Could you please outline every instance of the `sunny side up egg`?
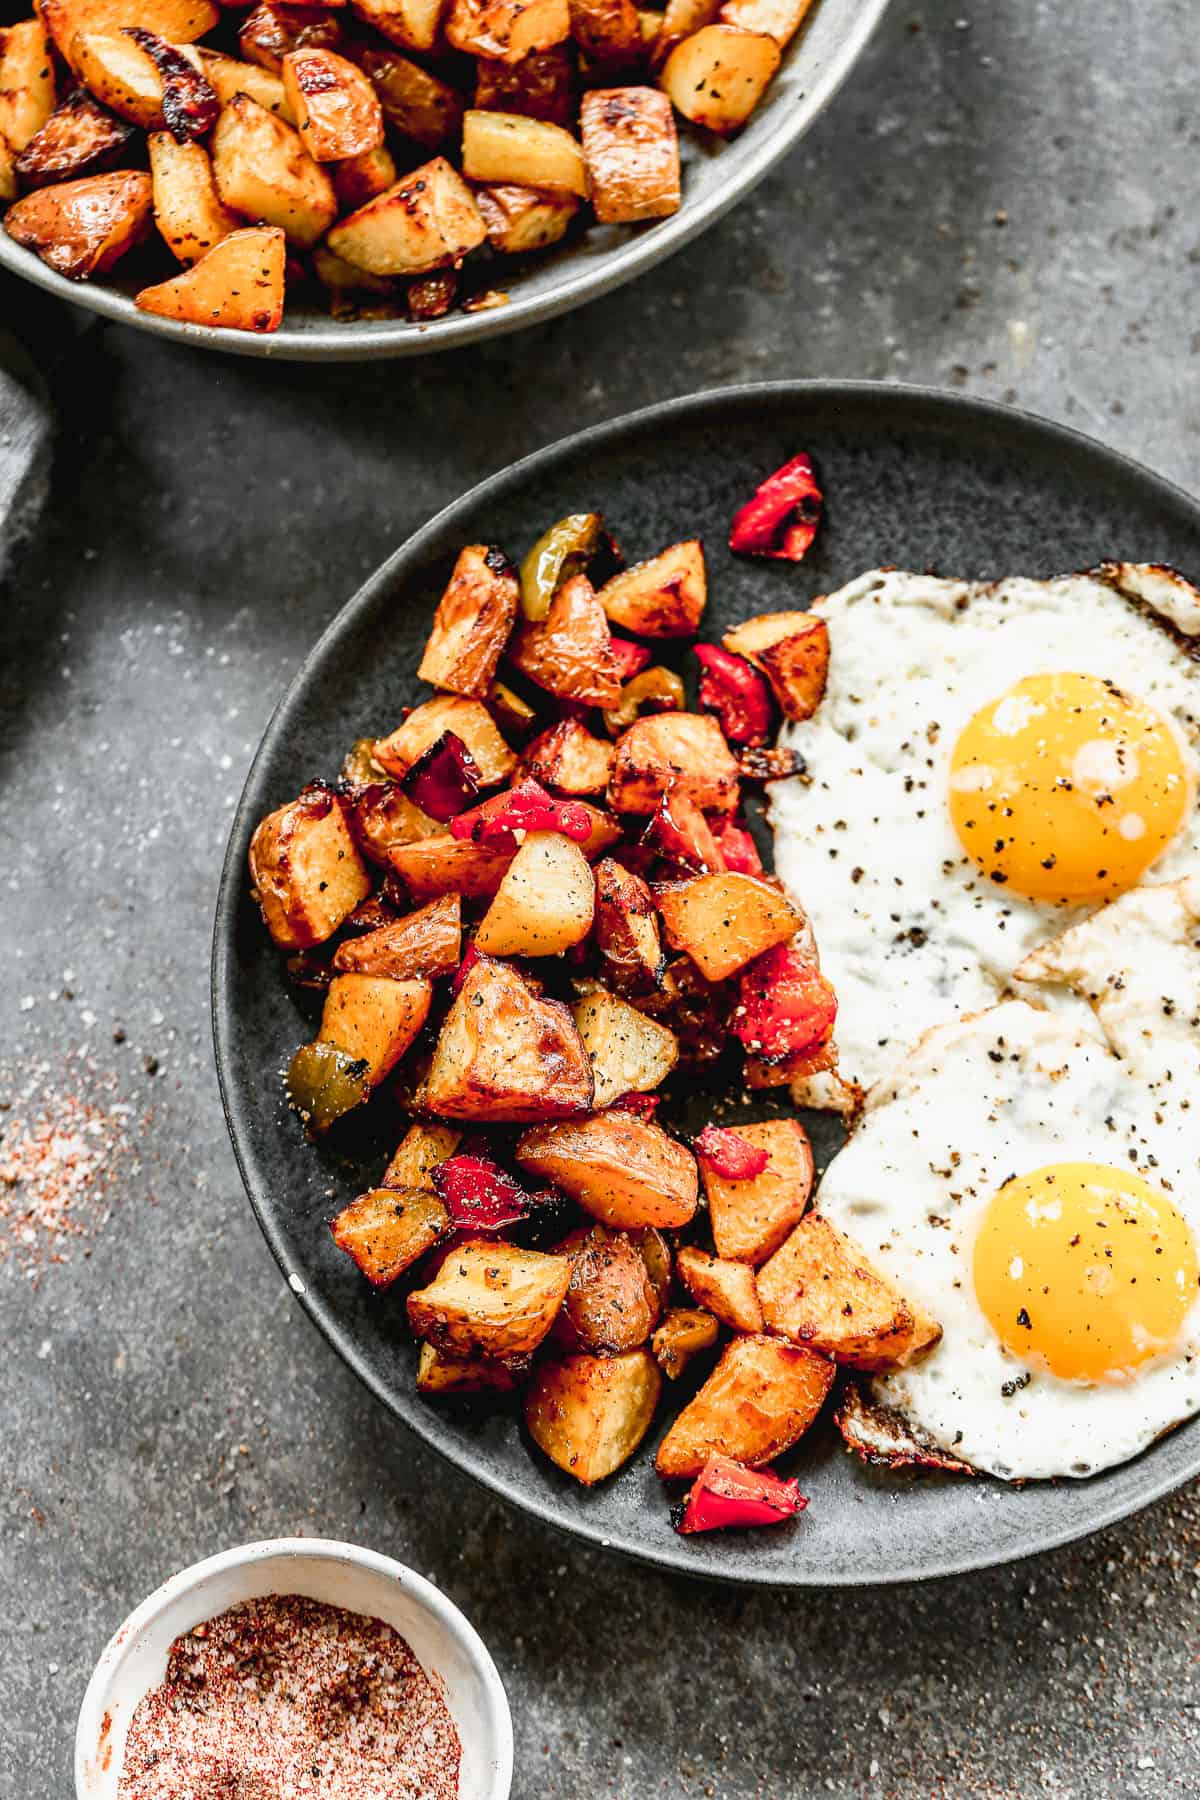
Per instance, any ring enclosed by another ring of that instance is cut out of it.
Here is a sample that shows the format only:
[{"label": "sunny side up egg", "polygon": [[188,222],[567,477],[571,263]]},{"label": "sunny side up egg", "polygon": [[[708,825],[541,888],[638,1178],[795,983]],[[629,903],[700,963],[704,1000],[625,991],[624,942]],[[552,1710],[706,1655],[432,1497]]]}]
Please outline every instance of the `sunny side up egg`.
[{"label": "sunny side up egg", "polygon": [[770,801],[777,870],[803,903],[839,1002],[837,1037],[842,1077],[866,1087],[886,1074],[927,1028],[990,1005],[1012,989],[1014,970],[1036,945],[1131,888],[1200,868],[1200,673],[1187,640],[1200,635],[1200,595],[1181,578],[1146,565],[1110,565],[1106,574],[983,584],[876,570],[816,603],[831,635],[826,694],[813,718],[787,728],[782,741],[805,757],[808,779],[776,784]]}]

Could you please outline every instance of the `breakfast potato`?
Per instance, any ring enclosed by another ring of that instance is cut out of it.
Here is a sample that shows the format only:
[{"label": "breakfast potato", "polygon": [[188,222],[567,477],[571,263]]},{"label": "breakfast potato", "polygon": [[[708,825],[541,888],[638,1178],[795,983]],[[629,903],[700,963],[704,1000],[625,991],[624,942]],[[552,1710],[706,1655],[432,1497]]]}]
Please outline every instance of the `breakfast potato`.
[{"label": "breakfast potato", "polygon": [[706,606],[707,582],[703,549],[699,540],[689,540],[670,547],[657,556],[614,575],[600,590],[599,599],[610,623],[643,636],[665,638],[693,635],[698,628]]},{"label": "breakfast potato", "polygon": [[276,74],[257,65],[197,46],[195,52],[204,75],[222,105],[228,104],[238,93],[244,93],[268,111],[295,125],[295,121],[281,78]]},{"label": "breakfast potato", "polygon": [[530,53],[514,63],[483,56],[477,60],[474,104],[477,109],[521,114],[565,127],[573,125],[576,114],[576,83],[574,61],[571,48],[567,43],[558,43],[544,50]]},{"label": "breakfast potato", "polygon": [[430,1283],[407,1296],[407,1315],[412,1332],[446,1354],[470,1357],[514,1358],[530,1355],[551,1329],[567,1291],[571,1273],[569,1258],[521,1248],[502,1241],[469,1241],[453,1249]]},{"label": "breakfast potato", "polygon": [[640,61],[645,50],[642,30],[634,0],[569,0],[570,34],[580,53],[591,66],[611,69],[629,68]]},{"label": "breakfast potato", "polygon": [[476,933],[475,948],[487,955],[540,957],[558,955],[584,940],[592,926],[596,883],[581,846],[554,831],[529,831],[506,871],[495,896]]},{"label": "breakfast potato", "polygon": [[515,854],[513,850],[469,843],[445,834],[394,847],[389,854],[390,864],[403,881],[412,901],[418,904],[450,893],[470,898],[494,895]]},{"label": "breakfast potato", "polygon": [[597,948],[609,973],[618,986],[635,993],[658,987],[667,963],[661,942],[657,910],[649,888],[642,879],[611,858],[605,858],[596,865],[596,907],[594,931]]},{"label": "breakfast potato", "polygon": [[678,1046],[674,1034],[667,1027],[651,1019],[599,985],[572,1006],[572,1015],[593,1064],[595,1107],[600,1110],[630,1092],[652,1093],[666,1079],[678,1060]]},{"label": "breakfast potato", "polygon": [[541,1364],[534,1372],[524,1398],[525,1423],[533,1441],[555,1464],[587,1487],[614,1473],[634,1453],[652,1422],[661,1389],[661,1373],[647,1350],[639,1348],[614,1357],[601,1358],[580,1354]]},{"label": "breakfast potato", "polygon": [[[665,95],[653,88],[629,86],[591,91],[582,101],[580,126],[584,157],[596,216],[603,223],[628,223],[675,214],[681,202],[679,145],[671,106]],[[666,595],[659,589],[659,604],[666,607]],[[685,586],[681,586],[678,598],[681,605],[685,596]]]},{"label": "breakfast potato", "polygon": [[813,716],[825,691],[830,655],[828,628],[823,618],[810,612],[796,611],[754,616],[723,636],[724,647],[745,658],[767,678],[785,718],[801,721]]},{"label": "breakfast potato", "polygon": [[402,1190],[420,1188],[434,1193],[432,1171],[456,1152],[463,1134],[454,1128],[421,1122],[413,1124],[406,1133],[388,1165],[381,1183],[382,1187]]},{"label": "breakfast potato", "polygon": [[592,1098],[592,1068],[569,1011],[559,1002],[536,995],[517,970],[482,955],[469,970],[443,1024],[424,1087],[426,1109],[444,1117],[482,1121],[522,1121],[554,1119],[589,1110]]},{"label": "breakfast potato", "polygon": [[704,811],[734,811],[739,801],[739,768],[716,721],[706,714],[670,712],[640,718],[618,738],[613,774],[609,787],[609,804],[619,813],[649,814],[655,812],[663,794],[672,790],[683,793]]},{"label": "breakfast potato", "polygon": [[396,183],[398,178],[397,163],[385,143],[334,163],[329,170],[339,208],[343,213],[357,209]]},{"label": "breakfast potato", "polygon": [[589,862],[593,862],[620,840],[621,830],[619,823],[610,812],[581,800],[574,802],[585,811],[591,822],[591,835],[580,846]]},{"label": "breakfast potato", "polygon": [[950,1455],[899,1413],[867,1397],[855,1379],[844,1378],[834,1413],[834,1421],[848,1449],[853,1451],[869,1466],[891,1470],[913,1467],[934,1469],[949,1473],[973,1475],[977,1472],[971,1465]]},{"label": "breakfast potato", "polygon": [[525,774],[557,792],[575,797],[606,792],[615,754],[611,744],[593,735],[577,719],[567,718],[543,733],[527,746],[521,762]]},{"label": "breakfast potato", "polygon": [[257,826],[250,845],[249,866],[253,894],[274,942],[282,949],[301,950],[326,941],[371,891],[371,882],[356,849],[340,797],[316,783],[302,791],[297,800],[274,811]]},{"label": "breakfast potato", "polygon": [[0,135],[0,201],[7,203],[16,199],[18,192],[18,182],[14,156],[6,141]]},{"label": "breakfast potato", "polygon": [[719,1336],[718,1322],[711,1314],[700,1309],[686,1308],[672,1308],[652,1334],[651,1349],[653,1356],[668,1379],[677,1380],[694,1357],[715,1345]]},{"label": "breakfast potato", "polygon": [[357,973],[337,974],[327,990],[317,1041],[331,1043],[366,1066],[364,1073],[369,1086],[377,1086],[409,1048],[428,1016],[432,992],[431,984],[423,979],[397,980]]},{"label": "breakfast potato", "polygon": [[814,1180],[814,1161],[808,1137],[798,1119],[782,1118],[729,1128],[735,1135],[768,1154],[769,1162],[760,1175],[737,1181],[719,1175],[701,1158],[700,1169],[715,1246],[720,1258],[759,1265],[779,1247],[806,1211]]},{"label": "breakfast potato", "polygon": [[652,1122],[617,1109],[591,1118],[535,1126],[521,1136],[516,1149],[517,1162],[531,1175],[562,1190],[602,1224],[627,1229],[649,1226],[661,1230],[680,1228],[693,1218],[698,1200],[698,1176],[694,1157],[685,1147]]},{"label": "breakfast potato", "polygon": [[165,124],[163,109],[164,85],[162,74],[146,50],[129,35],[86,31],[79,34],[72,42],[72,61],[79,76],[95,99],[130,123],[147,130],[162,130]]},{"label": "breakfast potato", "polygon": [[282,229],[290,242],[307,249],[323,235],[336,216],[336,198],[327,173],[308,154],[297,130],[241,92],[223,107],[211,139],[211,154],[218,193],[225,204],[252,219]]},{"label": "breakfast potato", "polygon": [[32,250],[54,271],[71,279],[85,279],[110,270],[121,257],[147,237],[152,225],[152,189],[149,175],[137,170],[89,176],[32,191],[10,208],[3,225],[13,240]]},{"label": "breakfast potato", "polygon": [[587,197],[588,183],[581,145],[566,129],[545,121],[511,113],[468,109],[463,118],[462,156],[464,173],[469,180],[489,184],[514,184],[550,192]]},{"label": "breakfast potato", "polygon": [[465,104],[462,94],[453,86],[396,51],[372,46],[356,50],[356,58],[376,89],[386,122],[396,131],[433,152],[458,148]]},{"label": "breakfast potato", "polygon": [[680,1247],[676,1260],[676,1266],[680,1279],[697,1305],[711,1313],[722,1323],[739,1332],[761,1334],[764,1330],[763,1315],[755,1284],[754,1272],[748,1264],[723,1260],[694,1245]]},{"label": "breakfast potato", "polygon": [[451,1232],[449,1214],[434,1192],[422,1189],[403,1191],[393,1186],[382,1186],[362,1194],[334,1218],[329,1229],[339,1249],[349,1255],[374,1288],[384,1289]]},{"label": "breakfast potato", "polygon": [[418,673],[421,680],[460,696],[484,699],[490,691],[497,666],[518,614],[518,588],[515,573],[501,551],[491,545],[468,545],[458,556],[451,579],[438,605]]},{"label": "breakfast potato", "polygon": [[11,152],[19,154],[44,127],[55,109],[56,84],[48,34],[42,18],[36,17],[11,25],[0,32],[0,138]]},{"label": "breakfast potato", "polygon": [[677,1417],[659,1447],[655,1462],[658,1473],[666,1479],[691,1478],[699,1474],[709,1455],[722,1454],[753,1468],[764,1465],[790,1449],[815,1421],[832,1386],[835,1372],[832,1362],[812,1350],[783,1344],[770,1337],[739,1336],[729,1343],[701,1389]]},{"label": "breakfast potato", "polygon": [[338,224],[329,234],[329,247],[350,262],[381,275],[417,274],[456,263],[486,239],[486,226],[469,189],[449,162],[439,157],[417,169]]},{"label": "breakfast potato", "polygon": [[351,0],[353,12],[383,36],[401,48],[424,52],[432,51],[438,44],[446,0]]},{"label": "breakfast potato", "polygon": [[328,6],[279,4],[274,0],[261,0],[245,17],[239,29],[239,45],[244,59],[280,76],[285,56],[299,48],[318,48],[338,50],[343,44],[342,22]]},{"label": "breakfast potato", "polygon": [[[404,302],[403,283],[397,278],[388,278],[372,275],[337,256],[324,244],[317,244],[311,253],[311,269],[316,280],[336,297],[343,297],[348,294],[378,295],[399,306]],[[345,164],[330,165],[333,170],[344,168]]]},{"label": "breakfast potato", "polygon": [[724,0],[719,16],[720,22],[750,32],[767,34],[773,38],[781,50],[785,48],[806,18],[814,0]]},{"label": "breakfast potato", "polygon": [[580,201],[573,195],[552,195],[510,183],[476,187],[475,198],[486,225],[489,245],[500,253],[515,255],[531,253],[548,247],[561,240],[580,210]]},{"label": "breakfast potato", "polygon": [[451,1355],[437,1349],[431,1343],[423,1343],[420,1350],[416,1383],[419,1392],[432,1395],[471,1396],[490,1393],[511,1393],[516,1385],[512,1370],[502,1362],[488,1357],[464,1357]]},{"label": "breakfast potato", "polygon": [[537,622],[527,621],[519,627],[510,644],[509,657],[514,667],[536,684],[557,697],[602,707],[615,704],[620,695],[620,678],[607,621],[587,575],[572,576],[555,593],[545,618]]},{"label": "breakfast potato", "polygon": [[780,890],[764,877],[726,871],[661,886],[654,893],[669,943],[691,957],[708,981],[724,980],[773,946],[789,941],[804,924],[803,917]]},{"label": "breakfast potato", "polygon": [[342,942],[335,954],[332,967],[339,973],[357,973],[387,977],[394,980],[433,979],[453,974],[462,958],[461,901],[458,894],[448,894],[402,918]]},{"label": "breakfast potato", "polygon": [[728,24],[710,24],[678,43],[668,56],[661,74],[661,85],[678,111],[694,123],[721,134],[733,133],[746,123],[779,66],[781,53],[775,39],[765,33],[745,31]]},{"label": "breakfast potato", "polygon": [[[10,163],[25,190],[108,171],[131,157],[134,129],[99,105],[81,89],[77,89],[58,107]],[[16,187],[6,198],[16,198]]]},{"label": "breakfast potato", "polygon": [[516,64],[531,53],[546,50],[567,40],[570,34],[569,0],[453,0],[445,27],[447,40],[453,48],[471,55]]},{"label": "breakfast potato", "polygon": [[717,20],[722,0],[668,0],[665,8],[658,16],[658,28],[655,34],[652,54],[655,66],[659,68],[676,44]]},{"label": "breakfast potato", "polygon": [[62,59],[79,75],[73,46],[81,32],[115,36],[127,28],[141,28],[173,45],[189,44],[209,32],[218,23],[219,10],[207,0],[37,0],[37,12]]},{"label": "breakfast potato", "polygon": [[[220,202],[207,150],[195,141],[180,143],[169,131],[153,131],[148,140],[156,226],[168,248],[179,261],[189,266],[201,260],[216,244],[238,230],[243,221]],[[275,242],[276,234],[268,230],[257,233],[262,250]],[[282,304],[283,270],[282,261],[278,271],[278,299]],[[253,256],[252,246],[246,243],[238,253]],[[227,287],[224,298],[232,297]]]},{"label": "breakfast potato", "polygon": [[573,1231],[557,1248],[557,1253],[570,1257],[572,1273],[564,1304],[554,1329],[556,1337],[572,1347],[594,1355],[612,1356],[635,1348],[647,1342],[659,1314],[659,1298],[640,1249],[626,1234],[595,1225]]},{"label": "breakfast potato", "polygon": [[937,1342],[942,1329],[923,1309],[903,1296],[892,1282],[871,1267],[859,1245],[817,1213],[802,1219],[784,1243],[757,1272],[758,1291],[768,1329],[792,1342],[807,1345],[838,1361],[867,1372],[903,1366]]},{"label": "breakfast potato", "polygon": [[318,162],[332,162],[360,156],[382,147],[384,139],[383,114],[376,91],[368,77],[354,64],[332,50],[319,47],[301,47],[284,56],[281,73],[286,94],[305,148]]},{"label": "breakfast potato", "polygon": [[[343,796],[354,837],[363,855],[378,866],[391,867],[391,851],[402,846],[447,835],[445,825],[431,818],[411,802],[398,783],[377,779],[361,787],[348,787]],[[324,266],[325,258],[320,246],[314,256],[314,265]],[[376,279],[364,276],[365,281]]]},{"label": "breakfast potato", "polygon": [[512,774],[518,760],[500,734],[486,706],[480,700],[453,695],[441,695],[415,708],[395,731],[376,741],[374,755],[381,767],[400,779],[424,752],[450,731],[467,747],[485,786],[497,786]]},{"label": "breakfast potato", "polygon": [[285,234],[277,228],[251,227],[228,234],[192,267],[164,283],[138,291],[134,302],[140,310],[195,324],[269,333],[279,328],[283,312],[286,254]]}]

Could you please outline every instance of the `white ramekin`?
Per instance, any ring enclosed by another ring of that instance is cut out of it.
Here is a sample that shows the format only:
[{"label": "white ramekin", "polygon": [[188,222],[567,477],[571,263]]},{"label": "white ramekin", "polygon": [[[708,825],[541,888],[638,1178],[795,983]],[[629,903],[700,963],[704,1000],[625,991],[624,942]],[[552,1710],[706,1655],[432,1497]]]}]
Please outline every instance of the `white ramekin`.
[{"label": "white ramekin", "polygon": [[170,1645],[180,1634],[236,1604],[271,1594],[296,1594],[383,1619],[405,1637],[423,1667],[441,1688],[462,1742],[459,1800],[509,1800],[512,1779],[513,1743],[510,1712],[501,1680],[486,1646],[460,1611],[431,1583],[391,1558],[344,1543],[296,1538],[271,1540],[225,1551],[176,1574],[131,1614],[105,1648],[84,1696],[76,1734],[75,1771],[78,1800],[116,1800],[127,1731],[138,1703],[163,1677]]}]

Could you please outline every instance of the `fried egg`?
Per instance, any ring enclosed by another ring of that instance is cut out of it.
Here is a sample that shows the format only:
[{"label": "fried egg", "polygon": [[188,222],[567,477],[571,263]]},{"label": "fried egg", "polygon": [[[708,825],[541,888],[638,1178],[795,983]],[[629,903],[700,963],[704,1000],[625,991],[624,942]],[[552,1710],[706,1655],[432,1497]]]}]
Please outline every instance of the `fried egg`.
[{"label": "fried egg", "polygon": [[1019,971],[1034,996],[1061,986],[1087,1008],[1093,1030],[1024,999],[1012,999],[929,1030],[869,1096],[860,1125],[826,1174],[817,1199],[821,1212],[859,1241],[873,1262],[941,1322],[943,1337],[925,1359],[872,1381],[874,1396],[943,1448],[979,1469],[1010,1479],[1089,1474],[1127,1459],[1200,1407],[1200,876],[1130,892],[1033,953]]},{"label": "fried egg", "polygon": [[831,656],[826,694],[812,719],[786,727],[783,742],[805,758],[807,779],[776,784],[770,801],[777,871],[803,903],[839,1002],[837,1038],[842,1076],[865,1087],[888,1073],[929,1027],[987,1007],[1014,990],[1014,973],[1039,943],[1133,889],[1200,869],[1200,673],[1188,639],[1200,640],[1200,594],[1179,576],[1153,565],[1113,564],[1091,575],[985,584],[875,571],[815,604],[830,632]]}]

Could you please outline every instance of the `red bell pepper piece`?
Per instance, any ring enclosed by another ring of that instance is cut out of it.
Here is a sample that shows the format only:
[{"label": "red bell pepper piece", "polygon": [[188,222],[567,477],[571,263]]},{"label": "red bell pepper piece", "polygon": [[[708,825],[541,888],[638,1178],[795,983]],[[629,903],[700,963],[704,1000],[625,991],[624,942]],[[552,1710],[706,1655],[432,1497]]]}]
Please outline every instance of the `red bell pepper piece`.
[{"label": "red bell pepper piece", "polygon": [[693,1145],[697,1157],[717,1175],[732,1181],[749,1180],[761,1175],[768,1166],[769,1156],[766,1150],[752,1144],[732,1130],[709,1124],[698,1134]]},{"label": "red bell pepper piece", "polygon": [[748,661],[718,646],[701,644],[693,647],[702,669],[698,695],[700,708],[717,713],[725,737],[732,744],[740,746],[761,746],[770,739],[773,723],[773,709],[768,683]]},{"label": "red bell pepper piece", "polygon": [[723,871],[726,865],[709,823],[701,809],[683,791],[669,791],[663,794],[639,841],[639,845],[693,873],[714,873]]},{"label": "red bell pepper piece", "polygon": [[483,784],[477,767],[467,747],[455,733],[447,731],[421,754],[404,775],[401,785],[411,801],[429,816],[442,823],[451,821],[475,800]]},{"label": "red bell pepper piece", "polygon": [[630,640],[614,636],[611,639],[611,647],[616,658],[622,684],[626,683],[648,666],[652,659],[651,650]]},{"label": "red bell pepper piece", "polygon": [[456,1229],[483,1232],[500,1231],[527,1218],[531,1209],[530,1198],[515,1179],[486,1157],[458,1154],[437,1165],[432,1172],[434,1185]]},{"label": "red bell pepper piece", "polygon": [[690,1491],[675,1529],[684,1534],[716,1529],[760,1526],[782,1522],[805,1509],[809,1501],[799,1493],[797,1479],[784,1480],[767,1469],[751,1470],[724,1455],[711,1455]]},{"label": "red bell pepper piece", "polygon": [[592,831],[592,820],[586,808],[578,802],[556,799],[536,780],[528,778],[504,792],[496,795],[471,811],[452,819],[450,829],[454,838],[490,845],[503,844],[515,830],[558,832],[578,843],[586,842]]},{"label": "red bell pepper piece", "polygon": [[789,460],[759,485],[752,499],[739,509],[730,528],[729,547],[735,552],[761,555],[794,562],[800,562],[813,542],[821,514],[823,498],[810,458],[804,452]]},{"label": "red bell pepper piece", "polygon": [[726,870],[746,874],[755,875],[763,873],[763,866],[753,839],[748,830],[725,815],[712,824],[713,839],[723,859]]},{"label": "red bell pepper piece", "polygon": [[791,945],[779,945],[755,959],[743,972],[740,984],[740,1000],[731,1028],[746,1049],[767,1062],[784,1062],[811,1053],[830,1039],[836,1017],[837,1003],[833,988],[813,964]]}]

